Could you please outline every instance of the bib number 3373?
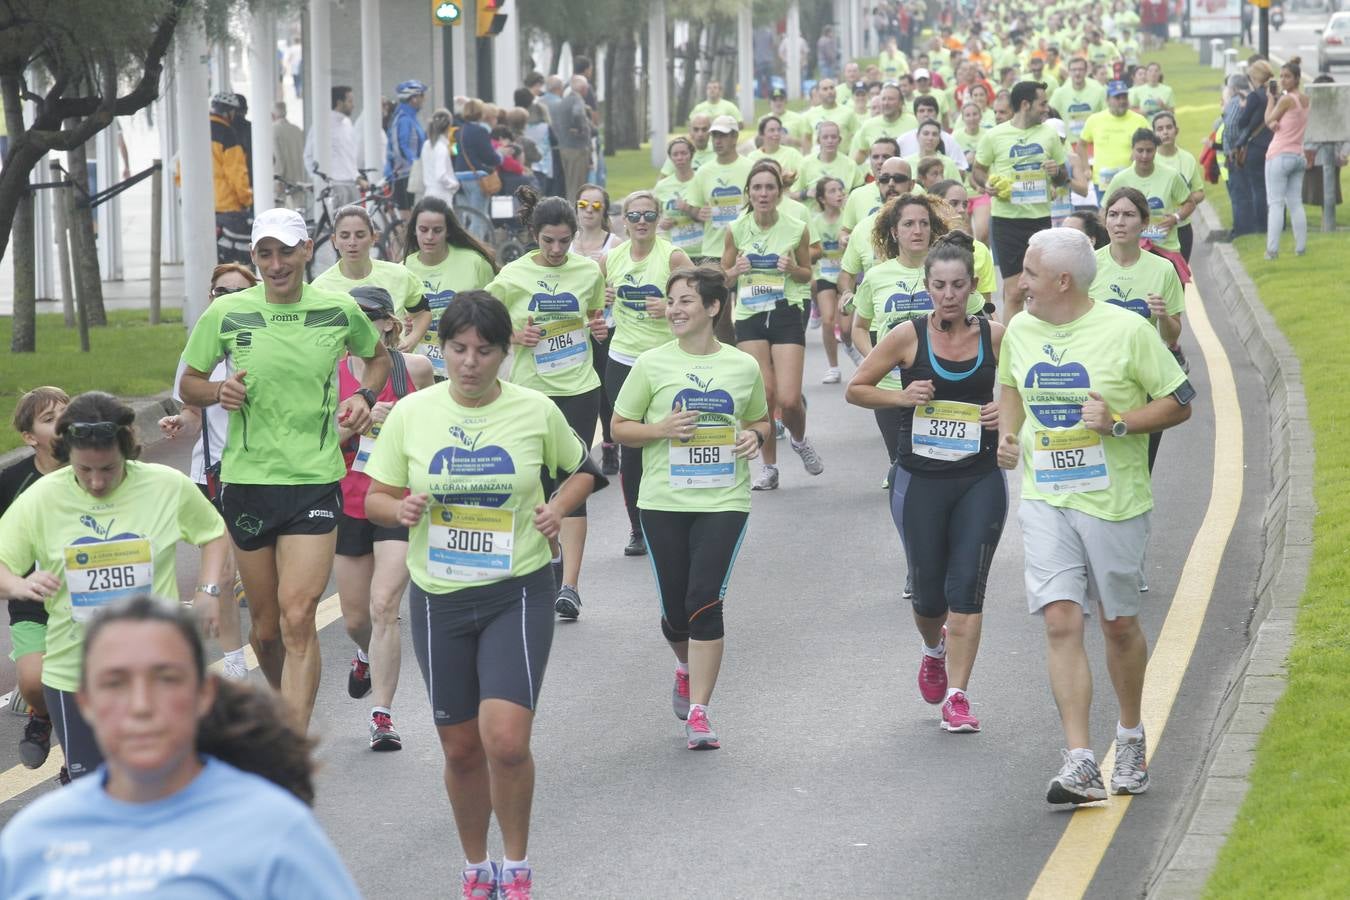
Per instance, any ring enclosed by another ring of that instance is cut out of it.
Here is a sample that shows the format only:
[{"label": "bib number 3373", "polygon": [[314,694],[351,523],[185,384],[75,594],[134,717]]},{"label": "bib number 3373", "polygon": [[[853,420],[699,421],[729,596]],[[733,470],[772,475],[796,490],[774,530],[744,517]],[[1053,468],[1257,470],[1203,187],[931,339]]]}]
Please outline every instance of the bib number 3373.
[{"label": "bib number 3373", "polygon": [[66,578],[71,593],[72,617],[76,622],[88,622],[100,607],[119,599],[151,591],[153,584],[153,560],[149,539],[132,538],[97,543],[72,545],[65,548]]},{"label": "bib number 3373", "polygon": [[968,458],[979,452],[982,434],[979,408],[976,404],[947,401],[937,401],[932,403],[915,407],[912,432],[912,452],[916,455],[936,460],[951,461]]},{"label": "bib number 3373", "polygon": [[1079,493],[1109,489],[1110,480],[1103,446],[1099,434],[1080,427],[1061,431],[1035,431],[1033,457],[1033,475],[1038,488],[1050,494]]},{"label": "bib number 3373", "polygon": [[428,554],[427,568],[431,576],[451,581],[483,581],[508,577],[512,570],[514,531],[514,512],[509,510],[458,504],[433,504],[429,511]]}]

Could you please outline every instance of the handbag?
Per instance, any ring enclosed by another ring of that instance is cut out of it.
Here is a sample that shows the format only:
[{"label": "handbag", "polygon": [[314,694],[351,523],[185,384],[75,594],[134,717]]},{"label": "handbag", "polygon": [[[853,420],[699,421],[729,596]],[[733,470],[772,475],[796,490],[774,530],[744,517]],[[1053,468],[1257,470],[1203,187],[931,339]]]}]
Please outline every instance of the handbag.
[{"label": "handbag", "polygon": [[[497,168],[481,169],[486,174],[478,180],[478,184],[484,196],[491,196],[496,194],[502,189],[502,181],[498,172]],[[464,154],[471,169],[480,170],[473,162],[465,147]]]},{"label": "handbag", "polygon": [[[409,194],[416,196],[421,196],[425,191],[422,159],[420,155],[419,158],[413,161],[407,181],[406,187]],[[426,149],[424,146],[424,153]]]}]

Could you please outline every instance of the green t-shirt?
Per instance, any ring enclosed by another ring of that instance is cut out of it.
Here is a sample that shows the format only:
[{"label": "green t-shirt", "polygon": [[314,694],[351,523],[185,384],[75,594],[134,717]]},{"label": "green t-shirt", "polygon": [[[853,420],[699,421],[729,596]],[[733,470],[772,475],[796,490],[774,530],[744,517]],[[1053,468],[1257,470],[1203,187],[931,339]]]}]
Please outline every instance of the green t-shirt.
[{"label": "green t-shirt", "polygon": [[1147,118],[1151,120],[1154,114],[1165,109],[1171,109],[1174,104],[1174,96],[1172,88],[1166,84],[1154,85],[1146,85],[1133,86],[1129,91],[1129,102],[1131,107],[1137,110]]},{"label": "green t-shirt", "polygon": [[1088,312],[1068,324],[1053,325],[1026,313],[1015,317],[1005,331],[998,362],[999,382],[1020,392],[1026,418],[1019,437],[1023,455],[1023,500],[1040,500],[1057,507],[1072,508],[1104,520],[1117,521],[1138,516],[1152,508],[1151,480],[1147,463],[1148,434],[1138,433],[1119,438],[1101,436],[1081,426],[1081,408],[1090,391],[1099,393],[1113,413],[1124,413],[1144,406],[1150,398],[1170,396],[1187,378],[1152,326],[1138,315],[1107,303],[1094,303]]},{"label": "green t-shirt", "polygon": [[450,245],[446,258],[434,266],[423,265],[416,253],[406,259],[402,265],[422,284],[423,295],[433,314],[433,320],[417,351],[430,359],[437,376],[446,377],[446,371],[437,330],[442,313],[459,292],[484,288],[495,277],[491,264],[474,250]]},{"label": "green t-shirt", "polygon": [[802,169],[793,190],[805,191],[808,200],[814,198],[814,191],[819,179],[828,175],[837,178],[843,182],[846,193],[852,190],[858,183],[856,164],[841,151],[829,162],[825,162],[816,154],[804,158]]},{"label": "green t-shirt", "polygon": [[145,592],[167,598],[178,597],[176,554],[179,541],[201,546],[225,534],[221,517],[188,476],[164,465],[128,460],[124,481],[106,496],[95,498],[83,489],[68,466],[35,481],[0,518],[0,561],[13,573],[24,573],[35,567],[61,580],[61,590],[44,602],[49,619],[41,683],[58,691],[77,691],[86,623],[100,605]]},{"label": "green t-shirt", "polygon": [[781,115],[770,112],[759,117],[757,124],[772,115],[779,119],[786,133],[792,138],[803,141],[812,138],[812,126],[804,114],[789,109],[785,109]]},{"label": "green t-shirt", "polygon": [[897,138],[901,135],[918,128],[918,121],[912,113],[902,111],[894,121],[888,121],[880,115],[870,117],[862,122],[850,145],[850,153],[854,155],[859,151],[870,153],[871,144],[876,140],[882,138]]},{"label": "green t-shirt", "polygon": [[1089,44],[1084,47],[1088,60],[1094,67],[1105,64],[1109,65],[1121,60],[1122,56],[1115,44],[1110,41],[1104,40],[1097,44]]},{"label": "green t-shirt", "polygon": [[[716,160],[716,152],[710,140],[703,150],[695,149],[691,159],[691,168],[696,171],[705,164]],[[660,174],[663,178],[675,175],[676,170],[673,162],[668,157],[660,169]]]},{"label": "green t-shirt", "polygon": [[846,149],[852,145],[853,136],[861,125],[861,121],[851,106],[837,103],[835,107],[827,109],[823,106],[811,107],[805,114],[813,130],[821,120],[827,120],[835,122],[840,127],[841,139],[839,149],[840,155],[847,155]]},{"label": "green t-shirt", "polygon": [[879,187],[876,182],[861,184],[848,195],[840,219],[840,227],[851,232],[856,228],[859,222],[879,211],[883,204]]},{"label": "green t-shirt", "polygon": [[[951,180],[962,181],[961,173],[953,159],[944,153],[935,153],[930,155],[943,161],[943,180]],[[919,164],[925,157],[919,154],[903,157],[909,164],[916,182],[918,178],[918,170]]]},{"label": "green t-shirt", "polygon": [[501,396],[483,407],[463,407],[455,403],[446,385],[420,391],[401,400],[387,417],[364,471],[374,481],[431,496],[427,514],[409,531],[407,564],[412,581],[429,594],[443,594],[530,574],[550,563],[549,541],[534,527],[535,507],[546,501],[539,473],[570,474],[580,467],[589,450],[570,427],[557,405],[545,395],[517,384],[501,383]]},{"label": "green t-shirt", "polygon": [[1149,294],[1156,294],[1164,298],[1168,315],[1182,314],[1185,309],[1184,291],[1174,266],[1170,261],[1149,252],[1141,252],[1140,257],[1132,266],[1125,267],[1117,263],[1106,246],[1096,250],[1097,274],[1089,290],[1092,299],[1116,305],[1136,313],[1151,322],[1155,322],[1148,306],[1147,299]]},{"label": "green t-shirt", "polygon": [[725,231],[738,217],[746,200],[745,189],[753,163],[745,157],[738,157],[732,163],[725,165],[715,161],[709,162],[699,169],[685,197],[685,202],[695,208],[712,207],[713,217],[704,224],[704,239],[701,255],[717,259],[722,258]]},{"label": "green t-shirt", "polygon": [[591,313],[604,308],[604,283],[598,264],[590,258],[573,253],[568,255],[562,265],[555,267],[539,265],[531,253],[518,258],[503,268],[486,289],[504,303],[511,317],[513,330],[520,331],[531,318],[534,325],[545,327],[546,335],[534,348],[515,344],[510,380],[551,396],[575,396],[600,387],[600,380],[594,369],[588,320]]},{"label": "green t-shirt", "polygon": [[645,351],[668,342],[673,338],[668,321],[663,317],[653,318],[647,314],[646,298],[665,300],[665,290],[670,271],[670,259],[675,249],[669,242],[658,237],[652,249],[642,261],[634,262],[631,256],[631,241],[626,241],[610,251],[606,257],[605,268],[608,283],[615,287],[616,299],[613,305],[614,331],[610,344],[610,355],[626,358],[627,363]]},{"label": "green t-shirt", "polygon": [[759,226],[752,215],[743,216],[732,225],[731,233],[739,254],[745,255],[751,263],[751,271],[740,275],[737,281],[734,320],[739,321],[771,309],[782,299],[799,308],[809,299],[810,285],[795,280],[777,267],[779,257],[794,255],[807,229],[802,220],[779,213],[773,225],[766,230]]},{"label": "green t-shirt", "polygon": [[849,239],[841,260],[841,270],[855,277],[855,293],[857,277],[865,273],[874,263],[875,258],[872,238],[874,225],[879,213],[873,213],[860,221],[857,227],[850,232]]},{"label": "green t-shirt", "polygon": [[707,115],[711,119],[724,115],[729,116],[739,123],[742,119],[739,106],[725,97],[715,102],[704,100],[694,106],[690,112],[690,119],[701,114]]},{"label": "green t-shirt", "polygon": [[685,199],[693,183],[693,178],[683,183],[673,174],[658,181],[653,191],[661,205],[663,219],[669,219],[672,226],[661,235],[666,238],[676,247],[683,250],[692,257],[702,256],[704,232],[704,224],[690,217],[680,206],[680,202]]},{"label": "green t-shirt", "polygon": [[803,161],[802,154],[796,149],[786,145],[780,145],[779,149],[771,155],[762,149],[757,149],[746,157],[753,162],[766,158],[772,159],[779,163],[780,171],[785,175],[792,175],[794,182],[797,174],[801,172]]},{"label": "green t-shirt", "polygon": [[1146,177],[1139,175],[1133,165],[1119,171],[1111,180],[1106,190],[1104,200],[1115,190],[1122,187],[1133,187],[1141,191],[1149,202],[1151,225],[1146,225],[1142,237],[1149,239],[1163,249],[1180,253],[1179,224],[1164,232],[1155,226],[1163,217],[1175,213],[1180,205],[1189,199],[1191,191],[1176,169],[1155,164],[1152,174]]},{"label": "green t-shirt", "polygon": [[843,254],[839,237],[842,219],[836,218],[832,223],[825,217],[824,213],[819,211],[811,214],[810,221],[810,242],[821,244],[822,254],[813,265],[813,276],[814,280],[837,283]]},{"label": "green t-shirt", "polygon": [[1071,81],[1066,82],[1058,87],[1050,97],[1050,105],[1062,115],[1068,129],[1071,141],[1079,140],[1088,117],[1106,109],[1106,98],[1104,86],[1089,77],[1081,90],[1075,89]]},{"label": "green t-shirt", "polygon": [[210,304],[192,330],[182,355],[185,365],[208,374],[225,358],[230,372],[245,370],[246,404],[229,415],[229,435],[222,457],[221,479],[228,484],[281,485],[323,484],[340,481],[346,473],[335,423],[338,387],[336,364],[347,351],[360,358],[371,358],[380,339],[378,331],[350,295],[303,285],[300,300],[290,304],[268,303],[261,283]]},{"label": "green t-shirt", "polygon": [[640,509],[683,512],[750,511],[749,467],[746,460],[734,457],[735,436],[743,425],[763,420],[768,414],[765,389],[759,366],[751,356],[724,344],[708,355],[691,355],[682,350],[676,340],[641,354],[614,402],[615,413],[629,420],[656,424],[669,416],[676,407],[700,413],[695,436],[687,441],[658,440],[642,448],[643,474],[638,503]]},{"label": "green t-shirt", "polygon": [[[933,311],[932,300],[926,288],[923,267],[909,267],[896,257],[876,264],[867,271],[866,278],[857,287],[853,301],[855,313],[859,319],[869,321],[868,330],[874,333],[878,342],[902,322]],[[904,390],[898,367],[884,376],[878,386],[890,390]],[[982,307],[983,299],[972,293],[978,307]]]},{"label": "green t-shirt", "polygon": [[1090,115],[1084,126],[1081,138],[1083,142],[1092,145],[1092,163],[1097,185],[1102,186],[1109,185],[1111,178],[1118,172],[1132,165],[1132,138],[1136,130],[1150,127],[1148,121],[1142,116],[1129,109],[1119,117],[1106,110]]},{"label": "green t-shirt", "polygon": [[960,148],[968,154],[974,154],[983,135],[987,129],[982,129],[973,134],[965,131],[964,127],[955,131],[951,132],[953,138]]},{"label": "green t-shirt", "polygon": [[[1175,155],[1169,157],[1164,155],[1160,152],[1155,154],[1155,165],[1161,165],[1174,169],[1182,178],[1192,193],[1204,190],[1203,174],[1195,156],[1185,149],[1177,148]],[[1180,228],[1190,223],[1189,217],[1182,220],[1178,225]]]},{"label": "green t-shirt", "polygon": [[910,71],[909,63],[903,51],[897,49],[893,51],[882,50],[878,57],[878,63],[882,76],[887,80],[896,80]]},{"label": "green t-shirt", "polygon": [[1048,218],[1050,214],[1050,180],[1043,170],[1045,162],[1052,160],[1064,167],[1066,159],[1065,149],[1053,127],[1044,123],[1025,129],[1016,128],[1011,119],[985,132],[977,148],[976,162],[987,169],[991,176],[1002,176],[1013,183],[1011,195],[1007,201],[996,195],[992,201],[992,215],[999,218],[1022,219]]},{"label": "green t-shirt", "polygon": [[[979,240],[974,240],[974,249],[973,254],[977,284],[976,287],[977,291],[991,297],[997,286],[992,253],[988,246]],[[983,308],[983,299],[981,299],[979,308]],[[970,310],[974,312],[979,310]]]},{"label": "green t-shirt", "polygon": [[352,289],[365,285],[378,286],[388,291],[394,304],[396,318],[402,321],[408,310],[422,306],[424,295],[424,287],[420,280],[405,267],[396,263],[371,259],[372,269],[366,277],[359,279],[348,278],[340,271],[340,263],[336,263],[314,279],[311,284],[314,288],[332,293],[349,294]]}]

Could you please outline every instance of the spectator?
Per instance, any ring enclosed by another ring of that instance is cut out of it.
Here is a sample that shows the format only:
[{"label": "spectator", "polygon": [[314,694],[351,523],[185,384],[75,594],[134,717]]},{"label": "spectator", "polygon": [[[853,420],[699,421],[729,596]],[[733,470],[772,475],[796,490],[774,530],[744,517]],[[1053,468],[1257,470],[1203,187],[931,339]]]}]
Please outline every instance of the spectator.
[{"label": "spectator", "polygon": [[1294,237],[1296,255],[1301,256],[1306,252],[1307,230],[1306,213],[1302,204],[1303,183],[1306,167],[1303,145],[1311,99],[1300,90],[1301,78],[1300,58],[1296,56],[1289,59],[1281,69],[1279,81],[1282,94],[1273,89],[1267,92],[1265,123],[1274,133],[1265,154],[1264,172],[1269,202],[1265,259],[1275,259],[1278,255],[1280,235],[1283,229],[1285,209],[1287,208]]},{"label": "spectator", "polygon": [[548,109],[550,121],[557,131],[559,123],[559,109],[564,97],[564,81],[559,75],[549,75],[545,82],[545,89],[539,98]]},{"label": "spectator", "polygon": [[762,25],[754,29],[752,36],[752,55],[757,97],[768,97],[771,87],[771,80],[775,72],[775,62],[777,55],[775,43],[775,32],[773,26]]},{"label": "spectator", "polygon": [[[272,115],[273,125],[273,152],[274,178],[299,187],[306,179],[303,157],[305,138],[304,132],[286,118],[286,105],[282,100],[274,104]],[[304,205],[304,194],[299,191],[292,192],[284,184],[278,184],[277,191],[278,200],[289,208],[298,209]]]},{"label": "spectator", "polygon": [[[355,105],[353,91],[350,86],[338,85],[330,89],[329,137],[330,149],[327,175],[333,182],[333,201],[338,206],[354,202],[359,198],[359,188],[367,184],[359,169],[361,137],[350,117]],[[312,173],[318,171],[319,165],[314,146],[314,129],[305,137],[304,160],[305,172]]]},{"label": "spectator", "polygon": [[573,75],[571,82],[571,91],[562,101],[554,121],[561,153],[566,192],[560,196],[571,196],[585,183],[590,162],[591,122],[587,109],[585,97],[589,94],[589,83],[583,75]]},{"label": "spectator", "polygon": [[[483,189],[480,177],[468,177],[471,172],[489,173],[498,169],[502,161],[493,145],[490,132],[484,123],[484,102],[472,97],[465,102],[462,114],[464,122],[460,129],[458,139],[458,153],[455,158],[455,170],[460,174],[460,191],[464,202],[478,210],[486,217],[490,216],[490,196]],[[485,239],[487,235],[476,235]]]},{"label": "spectator", "polygon": [[427,129],[427,138],[421,150],[424,196],[438,198],[450,206],[460,185],[455,173],[451,155],[450,132],[453,120],[450,111],[439,107],[433,113]]},{"label": "spectator", "polygon": [[404,221],[408,220],[414,200],[408,189],[408,181],[412,166],[426,140],[426,133],[418,119],[419,112],[424,103],[428,88],[426,84],[414,79],[400,83],[396,90],[399,101],[386,131],[388,139],[385,170],[385,176],[392,186],[394,203]]},{"label": "spectator", "polygon": [[1250,88],[1231,128],[1226,119],[1224,140],[1230,167],[1230,183],[1235,194],[1233,209],[1233,237],[1261,231],[1262,217],[1267,205],[1264,167],[1266,152],[1273,135],[1265,123],[1267,86],[1273,77],[1273,69],[1266,60],[1258,58],[1249,63],[1247,72]]},{"label": "spectator", "polygon": [[527,186],[537,192],[540,184],[533,176],[532,167],[542,157],[536,145],[525,136],[524,130],[529,118],[529,112],[525,109],[517,107],[502,112],[502,122],[492,133],[494,145],[502,159],[500,174],[502,181],[501,194],[513,196],[518,187]]},{"label": "spectator", "polygon": [[242,94],[234,93],[237,108],[232,124],[235,131],[237,141],[243,149],[250,188],[253,182],[252,123],[247,117],[248,110],[247,99]]},{"label": "spectator", "polygon": [[839,52],[833,25],[825,25],[822,30],[816,44],[816,58],[818,79],[822,80],[835,78],[838,72]]},{"label": "spectator", "polygon": [[238,139],[234,121],[238,108],[238,102],[234,93],[219,93],[212,98],[210,116],[214,201],[216,224],[221,233],[218,243],[218,262],[249,262],[250,222],[253,197],[243,148]]}]

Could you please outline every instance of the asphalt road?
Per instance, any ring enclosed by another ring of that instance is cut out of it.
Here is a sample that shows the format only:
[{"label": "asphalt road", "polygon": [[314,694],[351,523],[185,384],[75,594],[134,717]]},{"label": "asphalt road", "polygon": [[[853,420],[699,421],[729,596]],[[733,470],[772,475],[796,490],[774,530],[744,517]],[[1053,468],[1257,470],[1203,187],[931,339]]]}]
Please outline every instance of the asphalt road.
[{"label": "asphalt road", "polygon": [[[621,556],[627,526],[617,485],[595,499],[581,591],[585,604],[581,620],[557,629],[534,739],[538,776],[530,852],[540,897],[803,897],[834,893],[866,897],[1025,897],[1071,818],[1043,802],[1045,784],[1058,768],[1062,736],[1047,682],[1040,620],[1026,614],[1021,575],[1022,537],[1011,514],[991,577],[983,641],[970,693],[984,730],[978,735],[946,735],[914,686],[920,646],[900,591],[905,567],[883,492],[884,452],[870,413],[845,405],[841,387],[818,384],[824,356],[813,344],[807,362],[808,429],[825,461],[825,474],[811,479],[787,453],[779,492],[755,496],[751,525],[727,598],[727,656],[711,712],[724,749],[689,753],[669,703],[672,660],[660,634],[651,572],[645,561]],[[457,891],[460,855],[441,781],[441,757],[404,622],[404,659],[394,719],[406,742],[402,753],[374,754],[366,746],[367,703],[346,697],[345,676],[352,649],[339,623],[322,633],[324,677],[314,718],[320,768],[317,813],[366,894],[400,898],[446,897]],[[1094,897],[1137,897],[1200,766],[1216,709],[1242,647],[1261,545],[1261,505],[1268,482],[1265,392],[1218,308],[1208,312],[1230,358],[1243,408],[1246,490],[1194,654],[1152,765],[1152,791],[1132,803],[1088,893]],[[1206,362],[1189,331],[1183,340],[1199,396],[1192,421],[1164,438],[1157,468],[1144,623],[1152,647],[1209,501],[1215,432]],[[1102,752],[1113,738],[1114,710],[1098,633],[1089,639],[1096,693],[1093,744]],[[16,761],[21,719],[0,714],[0,785]],[[0,804],[0,822],[52,786],[45,782]],[[148,458],[183,465],[183,448],[159,445]],[[180,583],[194,583],[194,554],[181,553]]]}]

